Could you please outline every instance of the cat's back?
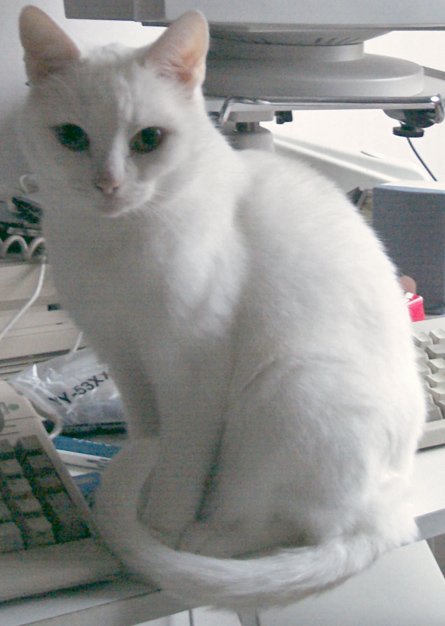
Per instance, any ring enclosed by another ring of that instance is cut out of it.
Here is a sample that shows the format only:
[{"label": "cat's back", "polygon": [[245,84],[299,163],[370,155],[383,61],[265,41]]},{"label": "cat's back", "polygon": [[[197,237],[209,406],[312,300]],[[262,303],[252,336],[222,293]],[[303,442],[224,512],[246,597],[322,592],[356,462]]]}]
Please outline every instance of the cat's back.
[{"label": "cat's back", "polygon": [[394,267],[375,234],[356,209],[332,182],[302,162],[253,151],[246,151],[240,155],[250,176],[250,184],[239,207],[238,221],[248,245],[250,262],[244,300],[248,313],[247,318],[268,326],[264,334],[280,344],[283,352],[292,344],[332,358],[345,353],[345,358],[358,364],[360,355],[367,351],[377,363],[378,358],[397,367],[413,360],[411,333],[409,318]]},{"label": "cat's back", "polygon": [[366,398],[369,405],[380,405],[382,421],[395,427],[401,415],[412,427],[412,441],[416,438],[423,419],[423,396],[416,366],[409,317],[395,269],[375,234],[356,209],[333,183],[303,163],[290,161],[272,154],[245,151],[241,156],[250,175],[250,185],[239,207],[238,219],[250,253],[249,276],[243,296],[241,323],[240,370],[245,381],[256,374],[241,354],[245,347],[262,363],[286,363],[286,367],[306,371],[307,375],[333,388],[348,388],[352,398]]},{"label": "cat's back", "polygon": [[[246,193],[246,204],[242,207],[247,220],[254,217],[256,221],[270,220],[271,226],[279,221],[293,227],[291,236],[306,239],[309,233],[303,230],[313,228],[313,231],[324,232],[329,236],[331,228],[348,223],[350,228],[357,227],[363,234],[362,220],[357,218],[357,212],[334,182],[300,159],[291,159],[272,153],[255,150],[246,150],[239,153],[249,184]],[[276,229],[272,227],[272,232]]]},{"label": "cat's back", "polygon": [[343,280],[343,289],[354,289],[355,282],[366,280],[371,288],[378,282],[385,290],[385,285],[390,284],[390,290],[394,292],[394,269],[376,235],[334,182],[300,160],[293,160],[273,154],[250,150],[239,153],[249,182],[239,205],[238,222],[249,243],[251,253],[256,263],[262,266],[266,276],[269,271],[279,271],[282,277],[284,268],[299,276],[301,280],[308,278],[316,291],[323,290],[323,276],[328,282],[337,279]]}]

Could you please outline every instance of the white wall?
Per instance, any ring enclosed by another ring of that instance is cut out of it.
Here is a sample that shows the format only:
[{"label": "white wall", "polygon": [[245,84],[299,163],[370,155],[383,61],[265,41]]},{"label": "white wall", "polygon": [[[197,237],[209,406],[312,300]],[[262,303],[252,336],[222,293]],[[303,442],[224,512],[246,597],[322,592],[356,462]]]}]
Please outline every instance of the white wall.
[{"label": "white wall", "polygon": [[[18,41],[17,28],[18,15],[22,7],[30,1],[44,10],[64,28],[76,41],[81,48],[87,45],[117,41],[131,45],[142,45],[149,42],[158,35],[159,29],[143,27],[139,24],[127,22],[66,20],[63,9],[63,0],[0,0],[0,85],[0,184],[11,184],[27,169],[18,150],[15,132],[15,120],[16,112],[26,93],[25,76],[22,60],[22,51]],[[414,160],[406,140],[392,136],[392,127],[396,124],[380,111],[335,111],[329,112],[295,112],[293,123],[276,129],[281,132],[312,141],[334,146],[380,154],[401,159]],[[445,70],[445,32],[436,32],[414,33],[393,33],[367,43],[367,51],[405,58],[435,68]],[[427,130],[424,138],[416,141],[416,145],[433,170],[440,178],[445,179],[445,123]]]},{"label": "white wall", "polygon": [[[317,141],[334,147],[360,151],[418,163],[405,139],[393,135],[392,128],[399,125],[379,110],[355,110],[320,112],[314,111],[294,112],[294,122],[283,127],[268,125],[271,130],[308,141]],[[425,66],[445,71],[445,31],[425,31],[423,32],[394,32],[366,43],[366,52],[402,58]],[[413,140],[416,148],[438,178],[445,181],[445,122],[426,130],[423,138]],[[445,97],[445,87],[442,96]]]}]

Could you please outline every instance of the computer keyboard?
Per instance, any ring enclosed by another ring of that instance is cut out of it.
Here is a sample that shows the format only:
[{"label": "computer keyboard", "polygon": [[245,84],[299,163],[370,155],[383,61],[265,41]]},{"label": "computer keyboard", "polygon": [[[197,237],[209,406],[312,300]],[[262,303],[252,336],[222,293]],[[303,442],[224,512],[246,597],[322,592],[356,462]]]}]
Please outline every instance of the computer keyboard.
[{"label": "computer keyboard", "polygon": [[445,317],[439,317],[413,323],[413,334],[418,356],[419,367],[424,380],[427,393],[428,410],[427,421],[419,446],[422,449],[445,444]]},{"label": "computer keyboard", "polygon": [[94,528],[88,508],[56,451],[44,428],[28,400],[14,391],[6,382],[0,381],[0,497],[0,601],[53,591],[108,579],[119,572],[120,567],[117,561],[100,542]]}]

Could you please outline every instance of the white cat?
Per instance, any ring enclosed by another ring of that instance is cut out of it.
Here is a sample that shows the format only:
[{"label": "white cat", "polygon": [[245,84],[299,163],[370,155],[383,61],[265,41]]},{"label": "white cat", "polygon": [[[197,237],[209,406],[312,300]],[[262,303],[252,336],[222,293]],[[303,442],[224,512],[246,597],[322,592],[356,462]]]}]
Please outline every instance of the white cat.
[{"label": "white cat", "polygon": [[288,603],[332,586],[368,566],[379,554],[415,539],[416,529],[409,507],[409,480],[415,447],[423,425],[424,401],[415,363],[408,316],[393,268],[371,230],[336,188],[311,169],[259,151],[234,152],[207,118],[201,92],[208,44],[208,26],[201,13],[191,12],[179,19],[150,47],[134,50],[106,47],[83,59],[73,42],[40,10],[29,6],[21,14],[20,30],[31,89],[22,118],[22,141],[45,196],[44,232],[59,294],[102,358],[109,363],[126,405],[131,439],[106,475],[98,501],[97,519],[105,539],[131,570],[190,602],[236,608]]}]

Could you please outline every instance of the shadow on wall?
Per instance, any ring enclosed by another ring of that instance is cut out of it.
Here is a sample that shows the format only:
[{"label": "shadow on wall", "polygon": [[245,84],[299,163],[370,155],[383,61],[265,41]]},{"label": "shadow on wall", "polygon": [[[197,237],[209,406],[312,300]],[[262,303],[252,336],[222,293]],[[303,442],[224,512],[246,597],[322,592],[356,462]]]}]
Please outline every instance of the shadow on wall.
[{"label": "shadow on wall", "polygon": [[17,184],[19,175],[30,172],[25,158],[21,152],[18,139],[18,122],[19,104],[18,106],[2,117],[0,121],[0,184],[10,186]]}]

